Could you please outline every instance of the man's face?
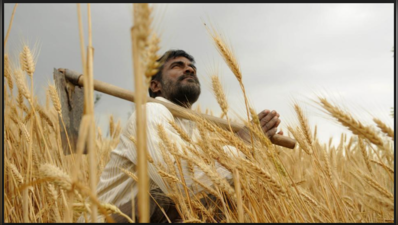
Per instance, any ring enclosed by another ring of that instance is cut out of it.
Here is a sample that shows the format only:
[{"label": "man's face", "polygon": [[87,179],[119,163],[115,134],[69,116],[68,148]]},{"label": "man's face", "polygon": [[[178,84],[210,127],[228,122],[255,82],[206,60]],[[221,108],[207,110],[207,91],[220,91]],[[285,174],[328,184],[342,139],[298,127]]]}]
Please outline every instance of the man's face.
[{"label": "man's face", "polygon": [[161,87],[161,95],[167,99],[179,105],[183,106],[187,105],[190,107],[193,103],[197,101],[201,91],[200,84],[196,74],[196,68],[190,60],[182,56],[171,59],[164,64],[162,72]]}]

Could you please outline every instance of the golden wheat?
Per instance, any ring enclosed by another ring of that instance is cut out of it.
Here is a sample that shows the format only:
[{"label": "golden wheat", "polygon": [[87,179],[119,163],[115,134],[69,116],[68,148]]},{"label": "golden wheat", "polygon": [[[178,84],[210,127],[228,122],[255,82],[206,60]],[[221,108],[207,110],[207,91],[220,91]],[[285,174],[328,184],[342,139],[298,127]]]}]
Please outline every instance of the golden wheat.
[{"label": "golden wheat", "polygon": [[20,54],[20,63],[23,71],[26,71],[29,76],[32,77],[35,71],[35,66],[36,68],[34,57],[30,50],[28,46],[24,45],[23,50]]},{"label": "golden wheat", "polygon": [[212,87],[213,91],[215,94],[217,101],[221,108],[223,113],[226,115],[227,115],[228,109],[229,108],[228,105],[225,94],[222,87],[221,83],[218,76],[216,75],[212,75],[214,76],[211,76],[212,83]]},{"label": "golden wheat", "polygon": [[319,99],[323,107],[334,117],[341,123],[345,126],[355,134],[357,135],[361,135],[370,141],[374,144],[383,148],[384,148],[384,143],[380,137],[369,127],[364,126],[362,123],[356,120],[349,114],[345,112],[344,112],[337,107],[331,104],[324,98],[319,97]]},{"label": "golden wheat", "polygon": [[394,130],[389,127],[384,123],[380,120],[376,118],[373,119],[373,120],[381,130],[381,131],[394,140]]}]

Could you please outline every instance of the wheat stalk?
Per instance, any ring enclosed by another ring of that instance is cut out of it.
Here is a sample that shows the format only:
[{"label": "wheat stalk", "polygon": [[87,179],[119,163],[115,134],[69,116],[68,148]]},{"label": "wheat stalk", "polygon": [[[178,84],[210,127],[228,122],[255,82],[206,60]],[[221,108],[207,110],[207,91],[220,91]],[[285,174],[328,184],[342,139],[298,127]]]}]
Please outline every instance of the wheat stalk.
[{"label": "wheat stalk", "polygon": [[12,25],[13,19],[15,14],[16,8],[18,4],[17,2],[14,6],[10,22],[8,28],[6,36],[4,42],[4,48],[5,48],[9,35]]},{"label": "wheat stalk", "polygon": [[139,192],[138,201],[143,210],[140,210],[139,222],[149,222],[149,197],[147,194],[149,187],[149,179],[147,173],[147,161],[146,156],[144,153],[146,149],[146,117],[145,110],[141,107],[146,104],[146,99],[144,95],[144,82],[142,76],[145,72],[142,67],[142,54],[147,44],[147,39],[150,34],[150,26],[152,21],[151,16],[151,10],[148,4],[133,4],[133,13],[134,25],[131,29],[133,63],[134,75],[134,82],[136,94],[136,101],[135,99],[136,108],[137,128],[140,132],[137,133],[137,155],[138,176],[141,182],[139,184]]}]

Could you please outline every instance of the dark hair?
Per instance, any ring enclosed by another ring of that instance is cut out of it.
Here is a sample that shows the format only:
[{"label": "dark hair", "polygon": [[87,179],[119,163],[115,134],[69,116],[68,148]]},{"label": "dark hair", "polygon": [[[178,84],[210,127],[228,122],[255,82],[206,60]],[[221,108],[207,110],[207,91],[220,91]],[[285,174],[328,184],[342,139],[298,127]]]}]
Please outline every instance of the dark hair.
[{"label": "dark hair", "polygon": [[[171,59],[173,59],[181,56],[186,58],[192,62],[195,63],[195,62],[194,58],[183,50],[170,50],[166,52],[156,61],[160,63],[160,64],[158,71],[153,77],[152,75],[151,81],[153,80],[162,81],[162,71],[165,63]],[[151,88],[150,87],[148,88],[149,96],[153,98],[156,97],[156,93],[152,92]]]}]

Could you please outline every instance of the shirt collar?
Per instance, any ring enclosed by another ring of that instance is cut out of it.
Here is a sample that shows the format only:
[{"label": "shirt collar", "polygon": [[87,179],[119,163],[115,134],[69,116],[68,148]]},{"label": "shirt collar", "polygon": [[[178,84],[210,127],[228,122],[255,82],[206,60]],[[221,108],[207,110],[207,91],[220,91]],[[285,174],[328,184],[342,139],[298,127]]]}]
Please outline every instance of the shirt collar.
[{"label": "shirt collar", "polygon": [[159,96],[158,96],[156,97],[155,98],[155,99],[166,102],[174,104],[174,103],[167,99],[163,97]]}]

